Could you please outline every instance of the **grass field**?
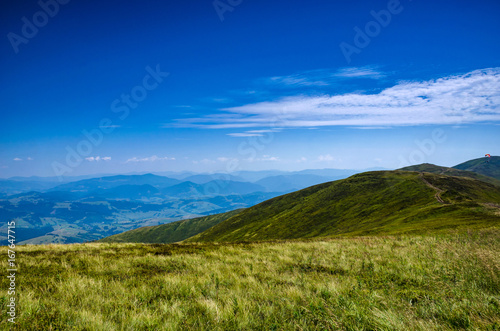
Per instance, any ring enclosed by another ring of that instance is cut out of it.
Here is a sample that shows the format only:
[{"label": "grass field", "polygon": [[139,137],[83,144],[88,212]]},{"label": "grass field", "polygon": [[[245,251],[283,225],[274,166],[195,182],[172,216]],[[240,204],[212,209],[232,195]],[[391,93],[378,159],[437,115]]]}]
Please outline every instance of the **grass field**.
[{"label": "grass field", "polygon": [[[232,244],[190,244],[174,245],[116,244],[100,243],[17,247],[18,275],[17,279],[18,317],[13,330],[152,330],[156,329],[177,330],[430,330],[464,329],[500,330],[500,229],[426,236],[371,237]],[[1,299],[2,320],[0,328],[7,330],[11,326],[6,317],[7,299],[5,290]],[[2,247],[2,269],[7,270],[7,247]],[[8,278],[1,277],[2,289],[8,288]]]}]

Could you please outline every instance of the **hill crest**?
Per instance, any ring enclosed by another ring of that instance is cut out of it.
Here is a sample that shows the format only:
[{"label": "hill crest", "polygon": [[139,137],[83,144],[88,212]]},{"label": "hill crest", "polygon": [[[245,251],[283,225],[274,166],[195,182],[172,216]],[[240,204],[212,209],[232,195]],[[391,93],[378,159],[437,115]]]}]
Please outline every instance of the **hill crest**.
[{"label": "hill crest", "polygon": [[345,179],[318,185],[285,195],[274,198],[249,208],[219,224],[187,240],[188,242],[225,241],[244,241],[303,238],[344,235],[390,234],[395,233],[422,232],[447,228],[500,225],[500,187],[471,178],[405,171],[379,171],[359,174]]}]

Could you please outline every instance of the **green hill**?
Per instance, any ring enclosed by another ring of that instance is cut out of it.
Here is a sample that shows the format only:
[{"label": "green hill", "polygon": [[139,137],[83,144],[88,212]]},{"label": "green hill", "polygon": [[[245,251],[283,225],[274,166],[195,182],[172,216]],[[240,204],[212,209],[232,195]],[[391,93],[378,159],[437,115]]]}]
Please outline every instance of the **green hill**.
[{"label": "green hill", "polygon": [[412,233],[423,233],[429,230],[437,230],[455,228],[470,228],[500,226],[500,188],[494,185],[469,178],[454,177],[436,174],[401,171],[379,171],[359,174],[345,179],[313,186],[296,192],[274,198],[247,209],[195,236],[185,241],[190,242],[202,242],[243,241],[306,238],[341,235],[362,235]]},{"label": "green hill", "polygon": [[98,242],[137,243],[172,243],[184,240],[197,234],[233,216],[242,211],[242,209],[238,209],[230,212],[191,219],[178,221],[166,224],[155,226],[148,226],[139,228],[114,235],[98,240]]},{"label": "green hill", "polygon": [[491,158],[484,157],[467,161],[458,165],[454,166],[453,168],[461,170],[471,171],[500,180],[500,156],[491,156]]},{"label": "green hill", "polygon": [[500,186],[500,180],[495,178],[486,176],[476,172],[463,170],[453,168],[438,166],[433,164],[425,163],[423,164],[410,166],[399,169],[399,170],[408,171],[426,172],[444,175],[460,177],[467,177],[472,178],[493,184]]}]

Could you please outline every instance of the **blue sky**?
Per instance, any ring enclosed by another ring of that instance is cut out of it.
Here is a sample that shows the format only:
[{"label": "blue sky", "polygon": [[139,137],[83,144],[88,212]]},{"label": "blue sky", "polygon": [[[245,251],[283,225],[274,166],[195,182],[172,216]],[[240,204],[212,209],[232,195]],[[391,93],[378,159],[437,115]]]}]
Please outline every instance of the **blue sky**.
[{"label": "blue sky", "polygon": [[427,162],[449,166],[486,154],[500,155],[499,133],[500,123],[500,2],[492,1],[274,1],[246,0],[129,1],[21,0],[1,3],[0,18],[3,40],[0,44],[1,68],[0,177],[72,175],[142,171],[227,171],[272,169],[295,170],[310,168],[395,168],[409,164]]}]

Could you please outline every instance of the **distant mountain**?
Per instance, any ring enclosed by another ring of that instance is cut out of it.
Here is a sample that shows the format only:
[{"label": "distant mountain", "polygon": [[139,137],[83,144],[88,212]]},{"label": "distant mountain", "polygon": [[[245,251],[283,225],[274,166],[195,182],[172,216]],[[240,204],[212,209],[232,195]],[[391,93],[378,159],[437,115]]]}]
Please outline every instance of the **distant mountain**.
[{"label": "distant mountain", "polygon": [[251,182],[255,182],[266,177],[289,174],[289,172],[277,170],[252,171],[248,171],[243,170],[232,174],[242,178],[246,181]]},{"label": "distant mountain", "polygon": [[57,182],[43,181],[19,181],[6,179],[4,180],[0,180],[0,193],[7,195],[11,195],[16,194],[23,193],[31,191],[44,191],[61,184]]},{"label": "distant mountain", "polygon": [[296,192],[274,198],[249,208],[195,236],[185,241],[192,242],[252,241],[259,240],[307,238],[342,235],[361,235],[417,233],[447,229],[500,226],[500,188],[494,185],[473,179],[425,173],[402,171],[381,171],[358,174],[345,179],[313,186]]},{"label": "distant mountain", "polygon": [[297,174],[290,175],[286,175],[272,176],[264,178],[254,183],[264,187],[268,192],[289,192],[294,191],[318,184],[330,181],[329,177],[317,176],[319,175]]},{"label": "distant mountain", "polygon": [[205,184],[212,181],[236,181],[241,182],[245,181],[242,177],[236,176],[229,174],[217,173],[213,173],[215,174],[202,174],[192,175],[182,179],[184,181],[189,181],[198,184]]},{"label": "distant mountain", "polygon": [[209,194],[220,195],[230,195],[237,194],[242,195],[254,193],[259,192],[265,192],[265,188],[262,186],[254,183],[234,181],[219,180],[215,180],[202,185],[205,192]]},{"label": "distant mountain", "polygon": [[198,184],[188,181],[169,187],[162,189],[161,193],[166,196],[187,197],[211,196],[220,195],[232,195],[236,194],[242,195],[266,191],[264,187],[260,185],[246,182],[228,181],[223,180],[217,181],[211,181],[204,184]]},{"label": "distant mountain", "polygon": [[119,186],[128,185],[150,185],[157,188],[172,186],[182,182],[179,180],[166,177],[149,174],[143,175],[121,175],[88,179],[59,185],[50,190],[57,191],[82,192],[90,192],[98,190],[115,188]]},{"label": "distant mountain", "polygon": [[160,192],[164,196],[171,196],[180,198],[193,197],[198,197],[202,196],[204,192],[203,185],[187,181],[185,181],[175,185],[163,188]]},{"label": "distant mountain", "polygon": [[143,227],[118,234],[98,240],[98,242],[115,242],[138,243],[172,243],[181,241],[200,233],[213,226],[237,214],[243,210],[239,209],[230,212],[174,222],[157,226],[153,226]]},{"label": "distant mountain", "polygon": [[491,156],[491,158],[485,157],[480,158],[468,161],[452,167],[461,170],[471,171],[500,180],[500,156]]},{"label": "distant mountain", "polygon": [[60,176],[62,177],[54,176],[44,177],[38,176],[34,176],[26,177],[16,176],[8,178],[8,180],[11,180],[25,182],[33,182],[31,181],[40,182],[49,182],[63,184],[61,183],[73,182],[81,180],[102,177],[113,176],[113,174],[93,174],[91,175],[69,176]]},{"label": "distant mountain", "polygon": [[418,165],[410,166],[399,169],[399,170],[410,171],[426,172],[445,175],[461,177],[467,177],[472,178],[500,186],[500,180],[490,177],[471,171],[460,170],[455,168],[443,167],[427,163]]},{"label": "distant mountain", "polygon": [[91,194],[96,196],[103,197],[109,199],[121,199],[136,200],[146,198],[150,198],[154,196],[158,196],[160,191],[159,189],[148,184],[142,185],[122,185],[115,187],[107,189],[102,189],[95,191],[91,192]]},{"label": "distant mountain", "polygon": [[[364,171],[364,170],[342,169],[330,169],[326,168],[328,169],[308,169],[300,171],[293,172],[292,174],[303,174],[320,176],[329,178],[331,180],[343,179],[353,175]],[[381,169],[377,169],[378,170],[383,170]],[[371,169],[371,170],[375,170],[375,169]]]}]

